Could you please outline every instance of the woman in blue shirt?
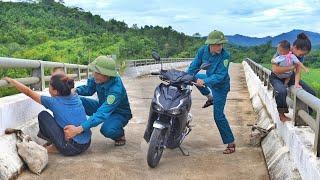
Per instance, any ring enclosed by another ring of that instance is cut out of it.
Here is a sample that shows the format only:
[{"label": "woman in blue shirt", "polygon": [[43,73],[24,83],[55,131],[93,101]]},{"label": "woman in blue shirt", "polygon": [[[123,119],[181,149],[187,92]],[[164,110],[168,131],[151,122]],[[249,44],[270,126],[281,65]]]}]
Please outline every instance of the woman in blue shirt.
[{"label": "woman in blue shirt", "polygon": [[52,97],[41,95],[33,91],[29,88],[21,83],[15,80],[8,77],[4,78],[7,82],[14,86],[21,92],[33,99],[35,101],[41,104],[46,108],[53,112],[53,116],[46,111],[40,112],[38,116],[39,127],[39,131],[38,136],[43,139],[47,140],[49,145],[46,147],[49,153],[55,152],[59,152],[64,155],[71,156],[79,154],[87,150],[90,145],[91,141],[91,131],[89,130],[85,131],[69,140],[65,140],[64,132],[63,128],[68,125],[73,125],[78,126],[87,120],[84,108],[80,99],[78,95],[71,93],[71,89],[74,88],[74,83],[73,79],[69,79],[66,75],[62,74],[57,74],[52,76],[50,81],[49,92]]}]

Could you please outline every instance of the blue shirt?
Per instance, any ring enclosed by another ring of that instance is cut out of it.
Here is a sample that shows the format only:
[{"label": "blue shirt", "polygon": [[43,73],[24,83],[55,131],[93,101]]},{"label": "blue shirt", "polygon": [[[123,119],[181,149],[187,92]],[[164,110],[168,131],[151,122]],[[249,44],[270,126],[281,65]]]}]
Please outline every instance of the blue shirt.
[{"label": "blue shirt", "polygon": [[[41,96],[41,104],[46,108],[52,111],[53,113],[54,118],[59,126],[63,128],[67,125],[71,125],[78,126],[87,120],[85,110],[80,99],[78,95],[72,95],[68,96],[54,96],[56,97]],[[80,134],[74,137],[73,140],[80,144],[84,144],[89,142],[91,138],[91,131],[89,130],[85,130]]]},{"label": "blue shirt", "polygon": [[86,96],[92,96],[96,91],[98,96],[99,102],[99,107],[97,111],[86,121],[80,124],[85,129],[89,129],[98,125],[108,119],[109,119],[111,114],[115,113],[119,114],[128,120],[132,118],[132,115],[128,98],[126,90],[122,82],[121,78],[119,76],[110,78],[107,82],[98,84],[95,81],[93,77],[88,79],[87,85],[77,87],[76,91],[79,95]]},{"label": "blue shirt", "polygon": [[206,70],[207,79],[206,77],[204,80],[205,84],[212,88],[217,89],[223,89],[229,91],[230,89],[230,79],[228,71],[230,59],[230,55],[226,50],[222,49],[222,51],[218,54],[212,54],[210,51],[209,45],[205,45],[198,49],[197,54],[192,62],[189,67],[187,71],[190,74],[197,74],[202,63],[210,63],[211,65],[208,70]]}]

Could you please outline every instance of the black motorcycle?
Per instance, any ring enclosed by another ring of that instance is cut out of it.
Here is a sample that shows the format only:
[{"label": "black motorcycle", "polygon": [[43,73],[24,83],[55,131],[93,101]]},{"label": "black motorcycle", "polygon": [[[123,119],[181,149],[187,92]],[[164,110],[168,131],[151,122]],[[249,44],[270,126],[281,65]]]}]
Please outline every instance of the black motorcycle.
[{"label": "black motorcycle", "polygon": [[[169,70],[162,70],[162,62],[160,72],[150,74],[155,75],[159,75],[159,78],[166,83],[162,83],[156,87],[150,109],[147,129],[145,133],[145,138],[149,143],[149,147],[147,155],[147,161],[149,166],[153,168],[157,166],[161,158],[164,149],[167,148],[173,149],[178,147],[183,155],[187,156],[190,154],[184,152],[180,145],[191,130],[190,124],[192,120],[192,117],[190,113],[191,103],[192,105],[191,96],[191,86],[195,84],[196,78],[186,72],[173,69]],[[152,52],[152,57],[157,61],[161,61],[160,57],[156,52]],[[200,69],[207,69],[211,64],[203,64]]]}]

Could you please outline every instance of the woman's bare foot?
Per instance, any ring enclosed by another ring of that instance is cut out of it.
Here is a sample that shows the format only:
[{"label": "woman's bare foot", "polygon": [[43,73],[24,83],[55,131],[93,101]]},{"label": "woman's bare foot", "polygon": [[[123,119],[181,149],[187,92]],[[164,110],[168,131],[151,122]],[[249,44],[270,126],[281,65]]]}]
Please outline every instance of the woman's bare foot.
[{"label": "woman's bare foot", "polygon": [[41,145],[46,148],[47,147],[53,144],[51,143],[53,142],[48,142],[50,141],[46,142],[45,144]]},{"label": "woman's bare foot", "polygon": [[58,149],[55,147],[56,146],[52,144],[46,147],[44,148],[46,148],[48,153],[59,153]]},{"label": "woman's bare foot", "polygon": [[292,120],[288,117],[284,115],[286,114],[283,113],[280,113],[279,116],[280,120],[283,122],[289,121]]}]

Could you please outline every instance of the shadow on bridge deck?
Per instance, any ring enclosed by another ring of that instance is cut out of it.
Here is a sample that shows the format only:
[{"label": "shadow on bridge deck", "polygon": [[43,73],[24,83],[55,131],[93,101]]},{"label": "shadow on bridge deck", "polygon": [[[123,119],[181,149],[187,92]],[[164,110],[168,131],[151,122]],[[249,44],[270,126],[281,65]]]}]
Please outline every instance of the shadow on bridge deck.
[{"label": "shadow on bridge deck", "polygon": [[232,64],[230,71],[232,84],[226,107],[226,113],[236,138],[237,148],[236,153],[229,155],[223,155],[222,152],[225,147],[222,143],[218,130],[214,123],[211,109],[200,109],[205,100],[195,88],[193,92],[193,103],[192,107],[193,121],[194,128],[183,144],[183,147],[187,149],[190,153],[189,157],[182,156],[179,150],[166,150],[160,162],[159,166],[155,169],[150,169],[146,162],[147,145],[142,138],[148,115],[149,107],[154,88],[159,82],[158,78],[147,76],[135,79],[123,79],[127,89],[134,117],[126,128],[127,145],[123,147],[114,147],[112,140],[107,140],[99,133],[99,127],[93,129],[93,138],[92,145],[86,153],[76,157],[65,157],[55,154],[49,156],[49,163],[47,168],[40,176],[34,175],[26,171],[18,177],[21,179],[269,179],[267,170],[261,148],[252,147],[248,146],[250,129],[247,124],[255,122],[256,116],[252,108],[241,64]]}]

